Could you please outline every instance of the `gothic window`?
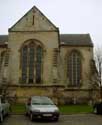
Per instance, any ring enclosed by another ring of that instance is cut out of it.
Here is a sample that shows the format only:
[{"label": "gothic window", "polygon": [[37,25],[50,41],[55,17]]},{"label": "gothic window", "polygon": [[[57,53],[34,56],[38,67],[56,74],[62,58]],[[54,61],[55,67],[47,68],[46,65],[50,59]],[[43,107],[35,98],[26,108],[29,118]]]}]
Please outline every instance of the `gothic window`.
[{"label": "gothic window", "polygon": [[28,50],[27,46],[24,46],[22,49],[22,81],[26,83],[27,77],[27,54]]},{"label": "gothic window", "polygon": [[5,52],[2,52],[1,55],[0,65],[2,65],[5,54]]},{"label": "gothic window", "polygon": [[70,85],[73,86],[79,86],[80,85],[81,75],[81,57],[79,52],[75,51],[74,51],[69,55],[68,60],[67,74],[67,76],[69,80]]},{"label": "gothic window", "polygon": [[28,43],[22,47],[21,61],[22,77],[22,83],[41,83],[41,79],[42,65],[42,49],[41,45],[37,44],[36,44],[33,42],[29,43]]},{"label": "gothic window", "polygon": [[4,66],[4,64],[5,52],[3,51],[0,55],[0,72],[4,72],[2,70]]}]

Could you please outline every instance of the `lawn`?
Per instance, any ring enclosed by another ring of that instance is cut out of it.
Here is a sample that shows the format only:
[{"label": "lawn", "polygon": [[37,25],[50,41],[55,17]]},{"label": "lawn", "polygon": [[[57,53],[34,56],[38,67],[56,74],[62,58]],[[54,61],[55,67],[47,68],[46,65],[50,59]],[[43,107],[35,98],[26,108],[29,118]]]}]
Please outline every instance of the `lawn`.
[{"label": "lawn", "polygon": [[60,112],[63,114],[72,114],[85,113],[92,113],[92,106],[86,105],[62,105],[64,106],[59,106]]},{"label": "lawn", "polygon": [[[59,106],[60,112],[62,114],[73,114],[86,113],[91,113],[92,111],[92,106],[86,105],[61,105],[63,106]],[[23,104],[13,104],[15,105],[11,105],[11,110],[13,114],[24,114],[25,112],[25,105]]]},{"label": "lawn", "polygon": [[25,112],[25,105],[21,103],[19,104],[12,104],[11,107],[11,113],[14,114],[24,114]]}]

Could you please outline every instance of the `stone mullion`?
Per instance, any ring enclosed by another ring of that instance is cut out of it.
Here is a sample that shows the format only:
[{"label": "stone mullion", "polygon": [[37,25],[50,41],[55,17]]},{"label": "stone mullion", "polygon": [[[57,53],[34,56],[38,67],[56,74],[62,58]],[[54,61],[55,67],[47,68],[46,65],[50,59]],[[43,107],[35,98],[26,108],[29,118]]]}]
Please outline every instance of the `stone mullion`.
[{"label": "stone mullion", "polygon": [[29,83],[29,46],[27,49],[27,76],[26,83]]},{"label": "stone mullion", "polygon": [[[29,65],[28,63],[29,69],[29,78],[30,78],[30,75],[33,75],[33,79],[32,77],[33,81],[34,84],[34,68],[34,64],[33,65],[32,64],[33,63],[34,63],[34,58],[35,60],[35,49],[33,45],[33,47],[34,51],[33,49],[34,53],[33,52],[34,55],[32,56],[31,48],[29,48]],[[30,71],[31,69],[32,71],[31,66],[30,68],[31,65],[33,66],[32,68],[33,68],[33,72]],[[31,62],[32,60],[33,60],[33,62]],[[33,74],[30,74],[31,73],[33,73]],[[33,59],[32,58],[33,56]]]},{"label": "stone mullion", "polygon": [[36,48],[35,46],[34,58],[34,81],[33,79],[34,83],[36,83],[36,60],[37,62],[36,55]]}]

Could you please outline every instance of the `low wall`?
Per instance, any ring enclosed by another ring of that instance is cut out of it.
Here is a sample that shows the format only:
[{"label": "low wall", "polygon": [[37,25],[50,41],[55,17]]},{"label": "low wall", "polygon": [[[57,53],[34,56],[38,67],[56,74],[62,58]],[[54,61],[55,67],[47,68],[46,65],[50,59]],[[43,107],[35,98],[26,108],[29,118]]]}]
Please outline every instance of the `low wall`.
[{"label": "low wall", "polygon": [[97,89],[69,89],[67,87],[67,89],[63,86],[10,86],[9,89],[9,97],[16,102],[21,102],[19,103],[25,102],[29,98],[27,97],[34,96],[47,96],[53,99],[53,101],[57,104],[78,104],[89,103],[91,101],[92,103],[96,102],[94,101],[99,98],[99,90]]}]

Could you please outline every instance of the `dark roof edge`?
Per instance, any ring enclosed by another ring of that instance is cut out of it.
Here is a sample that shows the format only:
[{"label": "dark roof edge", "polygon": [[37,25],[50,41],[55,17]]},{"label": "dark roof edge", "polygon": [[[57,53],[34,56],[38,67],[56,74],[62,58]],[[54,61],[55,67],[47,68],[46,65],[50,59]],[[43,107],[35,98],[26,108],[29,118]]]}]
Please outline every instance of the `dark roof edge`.
[{"label": "dark roof edge", "polygon": [[[88,40],[89,38],[89,43],[85,44],[84,45],[80,43],[79,45],[77,44],[68,44],[62,41],[61,40],[60,38],[60,42],[60,46],[88,46],[93,47],[94,45],[89,33],[85,33],[87,34],[60,34],[60,37],[63,36],[73,36],[71,37],[78,36],[82,36],[80,37],[85,36],[87,36]],[[66,38],[66,40],[67,40],[67,39]]]},{"label": "dark roof edge", "polygon": [[76,45],[78,44],[74,45],[70,45],[64,44],[60,44],[60,48],[62,46],[67,46],[74,47],[78,46],[76,47],[94,47],[93,43],[91,46],[91,44],[89,45]]}]

